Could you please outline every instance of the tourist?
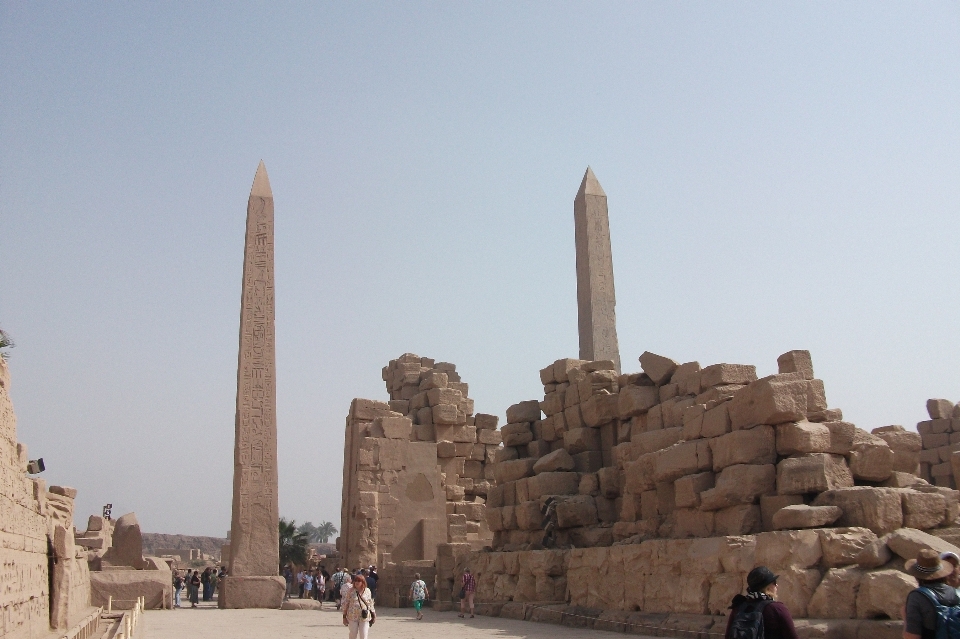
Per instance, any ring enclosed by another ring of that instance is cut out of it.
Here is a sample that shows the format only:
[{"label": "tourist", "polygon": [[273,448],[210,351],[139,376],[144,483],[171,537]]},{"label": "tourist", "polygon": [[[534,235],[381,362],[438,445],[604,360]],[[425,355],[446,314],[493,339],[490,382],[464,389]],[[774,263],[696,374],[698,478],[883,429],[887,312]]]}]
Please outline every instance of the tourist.
[{"label": "tourist", "polygon": [[941,555],[935,551],[925,548],[920,550],[916,559],[907,560],[903,570],[918,580],[918,588],[911,591],[906,598],[903,635],[903,639],[934,639],[937,635],[938,605],[951,607],[960,605],[960,598],[955,588],[948,583],[955,570],[952,561],[941,561]]},{"label": "tourist", "polygon": [[726,628],[725,639],[754,639],[759,635],[767,639],[799,639],[790,612],[783,603],[776,601],[778,589],[777,576],[765,566],[759,566],[750,571],[747,577],[747,595],[736,595],[731,604]]},{"label": "tourist", "polygon": [[464,618],[467,609],[469,606],[470,618],[475,618],[474,599],[476,588],[476,583],[474,578],[469,569],[464,569],[462,577],[462,587],[460,593],[460,612],[457,617]]},{"label": "tourist", "polygon": [[420,574],[416,572],[414,581],[411,585],[410,592],[410,598],[413,602],[416,612],[416,619],[420,621],[423,617],[421,610],[424,602],[429,596],[426,584],[421,578]]},{"label": "tourist", "polygon": [[949,562],[953,567],[953,571],[951,575],[946,578],[947,583],[954,588],[960,588],[960,558],[957,554],[948,551],[941,554],[940,559]]},{"label": "tourist", "polygon": [[173,583],[175,591],[174,604],[174,608],[181,608],[181,594],[185,584],[185,580],[178,569],[174,572]]},{"label": "tourist", "polygon": [[335,574],[332,576],[333,596],[336,603],[336,608],[340,611],[342,603],[342,591],[344,584],[348,582],[349,577],[345,571],[337,565]]},{"label": "tourist", "polygon": [[326,581],[326,594],[328,601],[332,602],[336,600],[336,589],[334,585],[333,574],[328,574]]},{"label": "tourist", "polygon": [[210,594],[208,601],[212,601],[218,585],[218,580],[219,580],[217,571],[215,567],[212,567],[210,573],[208,583]]},{"label": "tourist", "polygon": [[324,598],[326,586],[325,581],[325,577],[322,570],[317,569],[314,581],[315,585],[315,599],[320,603],[320,607],[322,610],[322,605]]},{"label": "tourist", "polygon": [[209,567],[206,567],[200,576],[200,579],[202,587],[202,592],[201,601],[208,601],[208,593],[209,589],[208,585],[209,581]]},{"label": "tourist", "polygon": [[304,571],[300,570],[297,574],[296,579],[298,586],[298,595],[301,600],[303,598],[304,586]]},{"label": "tourist", "polygon": [[189,597],[193,608],[197,608],[199,601],[199,590],[202,584],[198,570],[194,570],[189,582]]},{"label": "tourist", "polygon": [[312,599],[313,577],[312,573],[308,570],[304,571],[303,583],[303,587],[301,593],[301,599]]},{"label": "tourist", "polygon": [[344,589],[343,612],[343,624],[349,628],[349,639],[367,639],[369,629],[375,621],[375,615],[374,604],[365,580],[361,574],[353,577],[352,584],[345,584]]},{"label": "tourist", "polygon": [[378,578],[377,578],[374,566],[371,566],[366,572],[367,585],[374,602],[376,599]]},{"label": "tourist", "polygon": [[291,567],[288,565],[284,567],[283,574],[286,584],[286,588],[284,598],[285,600],[288,599],[292,591],[292,588],[294,576]]}]

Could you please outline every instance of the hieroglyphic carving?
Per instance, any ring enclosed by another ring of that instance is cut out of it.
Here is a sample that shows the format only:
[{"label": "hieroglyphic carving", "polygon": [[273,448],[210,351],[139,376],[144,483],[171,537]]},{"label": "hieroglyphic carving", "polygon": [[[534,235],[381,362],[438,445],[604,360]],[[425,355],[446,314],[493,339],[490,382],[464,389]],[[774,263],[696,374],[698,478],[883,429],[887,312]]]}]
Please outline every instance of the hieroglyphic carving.
[{"label": "hieroglyphic carving", "polygon": [[580,358],[586,360],[612,360],[619,372],[620,361],[616,327],[614,278],[606,195],[588,166],[574,203],[579,336],[580,344]]},{"label": "hieroglyphic carving", "polygon": [[269,576],[278,574],[278,510],[277,487],[274,277],[274,205],[265,168],[260,162],[248,202],[241,309],[235,442],[234,490],[230,551],[230,574],[234,576]]}]

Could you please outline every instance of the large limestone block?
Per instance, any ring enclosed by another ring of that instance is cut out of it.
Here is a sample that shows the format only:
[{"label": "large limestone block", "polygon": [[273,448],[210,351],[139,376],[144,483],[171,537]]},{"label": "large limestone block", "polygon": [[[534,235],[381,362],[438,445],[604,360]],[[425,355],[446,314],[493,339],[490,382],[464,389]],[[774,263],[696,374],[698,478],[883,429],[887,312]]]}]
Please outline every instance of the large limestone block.
[{"label": "large limestone block", "polygon": [[459,424],[459,412],[457,404],[439,404],[431,407],[432,415],[432,423],[439,425],[445,425],[450,426]]},{"label": "large limestone block", "polygon": [[678,363],[668,358],[646,351],[639,358],[641,368],[657,386],[661,385],[669,380],[678,366]]},{"label": "large limestone block", "polygon": [[922,441],[919,433],[905,430],[902,426],[896,425],[878,427],[872,431],[872,434],[886,441],[890,448],[896,451],[920,452],[922,449]]},{"label": "large limestone block", "polygon": [[814,375],[811,356],[809,351],[805,350],[794,350],[780,355],[777,360],[779,373],[783,374],[790,373],[797,373],[801,375],[803,379],[811,380],[814,379]]},{"label": "large limestone block", "polygon": [[734,395],[729,408],[732,428],[735,430],[747,428],[760,424],[777,424],[803,420],[807,413],[825,410],[827,406],[822,381],[800,379],[797,373],[770,376],[751,383]]},{"label": "large limestone block", "polygon": [[826,452],[833,454],[844,455],[849,455],[852,451],[857,429],[855,425],[851,423],[840,421],[827,421],[822,424],[829,429],[831,434],[831,440],[830,447]]},{"label": "large limestone block", "polygon": [[954,409],[954,403],[949,400],[943,399],[928,399],[926,405],[929,416],[932,420],[941,419],[950,419]]},{"label": "large limestone block", "polygon": [[[90,584],[90,605],[106,607],[110,597],[113,598],[114,609],[128,610],[133,608],[136,599],[141,596],[145,598],[145,608],[150,609],[171,609],[173,594],[171,571],[167,570],[113,570],[89,572]],[[275,607],[279,608],[280,600]]]},{"label": "large limestone block", "polygon": [[711,537],[714,533],[714,525],[715,513],[712,511],[704,511],[694,508],[679,508],[673,512],[674,520],[673,537],[680,538],[691,537],[698,538]]},{"label": "large limestone block", "polygon": [[878,534],[884,534],[900,528],[903,522],[903,514],[899,489],[859,486],[835,489],[823,492],[814,500],[813,505],[838,505],[845,514],[835,523],[843,527],[865,527]]},{"label": "large limestone block", "polygon": [[708,614],[718,616],[729,614],[729,607],[734,596],[743,592],[746,588],[745,578],[741,574],[722,573],[713,575],[710,588],[710,592],[708,600]]},{"label": "large limestone block", "polygon": [[497,428],[499,417],[494,415],[478,413],[474,416],[475,424],[476,429],[487,429],[491,430]]},{"label": "large limestone block", "polygon": [[778,600],[782,601],[791,612],[791,615],[795,615],[799,618],[804,618],[808,616],[808,605],[821,581],[821,572],[816,569],[803,569],[793,566],[789,566],[778,571]]},{"label": "large limestone block", "polygon": [[534,473],[538,474],[547,472],[562,471],[572,471],[574,468],[574,460],[566,449],[561,448],[551,452],[544,456],[538,459],[533,468]]},{"label": "large limestone block", "polygon": [[504,446],[524,446],[533,440],[533,435],[530,423],[526,422],[510,423],[504,425],[500,430],[503,440]]},{"label": "large limestone block", "polygon": [[762,525],[762,519],[759,506],[752,504],[740,504],[727,507],[716,511],[714,522],[715,534],[725,536],[736,536],[754,534],[760,532]]},{"label": "large limestone block", "polygon": [[507,423],[530,422],[541,420],[541,412],[538,400],[529,400],[510,406],[506,412]]},{"label": "large limestone block", "polygon": [[857,617],[861,619],[869,619],[884,615],[891,619],[903,619],[902,611],[906,597],[917,585],[916,579],[898,570],[881,570],[863,575],[857,597]]},{"label": "large limestone block", "polygon": [[570,371],[578,370],[585,362],[584,360],[566,358],[555,361],[554,365],[553,375],[557,383],[567,382]]},{"label": "large limestone block", "polygon": [[610,394],[602,393],[592,395],[588,400],[581,402],[581,414],[585,424],[589,427],[595,428],[617,419],[618,415],[618,394]]},{"label": "large limestone block", "polygon": [[858,563],[858,557],[865,547],[877,541],[877,536],[867,528],[830,528],[817,531],[820,537],[824,566],[832,568],[853,565]]},{"label": "large limestone block", "polygon": [[839,488],[853,487],[854,480],[843,456],[823,453],[814,453],[783,459],[777,466],[777,492],[782,495],[799,495],[809,493],[816,493]]},{"label": "large limestone block", "polygon": [[704,438],[709,438],[718,437],[731,431],[731,427],[728,409],[729,402],[725,402],[717,406],[707,409],[703,416],[700,436]]},{"label": "large limestone block", "polygon": [[753,504],[760,495],[774,493],[776,489],[776,468],[771,464],[762,465],[738,464],[723,469],[716,478],[715,487],[703,491],[700,495],[700,508],[704,510],[716,510],[740,504]]},{"label": "large limestone block", "polygon": [[116,520],[112,538],[112,545],[103,556],[102,563],[113,566],[128,566],[139,570],[146,566],[142,554],[142,535],[135,513],[128,513]]},{"label": "large limestone block", "polygon": [[713,469],[716,472],[735,464],[774,464],[777,458],[775,432],[773,427],[765,425],[753,428],[748,431],[735,431],[708,441],[712,451]]},{"label": "large limestone block", "polygon": [[276,576],[250,577],[241,577],[229,576],[219,583],[220,593],[218,599],[219,607],[230,609],[257,608],[266,608],[279,609],[282,604],[286,587],[283,577]]},{"label": "large limestone block", "polygon": [[576,455],[588,451],[601,451],[600,435],[599,430],[592,428],[574,428],[564,432],[564,448],[572,455]]},{"label": "large limestone block", "polygon": [[577,495],[558,500],[556,511],[558,526],[562,528],[568,528],[584,526],[594,526],[598,521],[596,503],[593,497],[588,495]]},{"label": "large limestone block", "polygon": [[885,537],[886,545],[896,554],[905,560],[916,559],[920,550],[926,548],[934,550],[940,553],[952,552],[960,556],[960,548],[940,538],[922,531],[909,528],[901,528],[894,531]]},{"label": "large limestone block", "polygon": [[477,439],[480,444],[492,446],[497,446],[502,443],[502,435],[501,431],[493,429],[481,429],[477,428]]},{"label": "large limestone block", "polygon": [[843,512],[838,506],[820,506],[792,505],[780,509],[773,517],[773,527],[779,529],[792,529],[815,528],[830,525],[842,516]]},{"label": "large limestone block", "polygon": [[756,565],[764,565],[775,571],[791,566],[802,568],[810,568],[816,566],[822,557],[822,551],[819,534],[814,530],[762,532],[756,538]]},{"label": "large limestone block", "polygon": [[942,494],[936,493],[927,493],[909,490],[905,490],[901,495],[903,508],[905,527],[924,530],[934,528],[943,523],[946,513],[946,501]]},{"label": "large limestone block", "polygon": [[715,475],[711,472],[705,472],[685,476],[680,478],[675,481],[675,499],[677,508],[697,508],[700,504],[700,495],[701,493],[714,487],[715,483]]},{"label": "large limestone block", "polygon": [[857,568],[830,568],[824,576],[809,602],[807,613],[811,618],[822,619],[852,619],[857,617],[856,602],[863,571]]},{"label": "large limestone block", "polygon": [[850,469],[855,479],[878,482],[888,479],[892,473],[894,457],[893,452],[883,439],[858,429],[850,459]]},{"label": "large limestone block", "polygon": [[614,467],[606,467],[600,469],[597,473],[599,484],[600,494],[609,499],[615,499],[620,496],[621,490],[622,474],[618,468]]},{"label": "large limestone block", "polygon": [[669,447],[683,440],[683,428],[679,427],[674,428],[660,429],[644,432],[636,432],[632,433],[631,440],[635,445],[638,454],[645,454],[661,450]]},{"label": "large limestone block", "polygon": [[[453,388],[449,388],[445,387],[433,387],[426,391],[427,406],[434,406],[443,404],[456,405],[463,399],[463,395],[460,391]],[[421,383],[421,391],[423,389]]]},{"label": "large limestone block", "polygon": [[381,417],[374,421],[379,423],[386,438],[409,440],[412,430],[412,421],[406,417]]},{"label": "large limestone block", "polygon": [[684,475],[695,473],[701,469],[698,454],[698,441],[678,443],[657,453],[656,470],[656,481],[661,482],[673,481]]},{"label": "large limestone block", "polygon": [[625,483],[625,488],[629,493],[638,494],[653,488],[656,482],[656,471],[657,453],[650,453],[639,457],[636,461],[626,463],[624,467]]},{"label": "large limestone block", "polygon": [[762,520],[762,531],[771,531],[775,530],[773,523],[773,516],[780,509],[790,505],[796,505],[804,503],[803,497],[799,495],[762,495],[760,499],[760,504]]},{"label": "large limestone block", "polygon": [[544,472],[527,480],[527,489],[529,498],[533,500],[552,495],[573,495],[579,493],[580,475],[575,472]]},{"label": "large limestone block", "polygon": [[514,481],[533,474],[533,468],[537,460],[529,458],[510,460],[497,463],[494,471],[496,481],[500,484],[504,484],[505,482]]},{"label": "large limestone block", "polygon": [[659,403],[659,399],[657,388],[653,386],[641,386],[629,385],[620,389],[618,396],[618,402],[617,406],[620,419],[627,419],[645,412]]},{"label": "large limestone block", "polygon": [[822,424],[805,421],[781,424],[776,426],[776,437],[777,453],[782,456],[787,456],[808,453],[823,453],[829,450],[831,442],[831,434],[829,429]]},{"label": "large limestone block", "polygon": [[517,524],[520,530],[532,531],[540,529],[543,518],[538,501],[526,501],[519,504],[515,507],[515,513]]},{"label": "large limestone block", "polygon": [[728,364],[715,364],[702,369],[700,372],[700,387],[705,388],[722,385],[735,384],[748,384],[757,380],[756,367],[752,365]]}]

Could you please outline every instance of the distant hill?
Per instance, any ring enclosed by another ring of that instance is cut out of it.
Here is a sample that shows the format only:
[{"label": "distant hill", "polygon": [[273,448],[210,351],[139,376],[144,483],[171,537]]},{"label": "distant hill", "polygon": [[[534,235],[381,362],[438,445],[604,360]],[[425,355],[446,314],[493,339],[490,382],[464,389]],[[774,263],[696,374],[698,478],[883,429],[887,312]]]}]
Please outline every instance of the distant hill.
[{"label": "distant hill", "polygon": [[166,548],[175,549],[199,549],[203,554],[214,555],[220,552],[222,545],[227,544],[227,539],[214,537],[151,533],[142,533],[143,543],[143,550],[145,555],[154,555],[158,549]]}]

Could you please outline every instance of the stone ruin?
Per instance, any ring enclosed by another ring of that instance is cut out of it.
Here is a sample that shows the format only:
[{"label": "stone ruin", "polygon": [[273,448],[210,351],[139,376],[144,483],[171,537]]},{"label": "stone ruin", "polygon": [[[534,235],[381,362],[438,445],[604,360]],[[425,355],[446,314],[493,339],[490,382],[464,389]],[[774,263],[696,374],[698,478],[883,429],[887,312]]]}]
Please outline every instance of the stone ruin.
[{"label": "stone ruin", "polygon": [[900,637],[901,607],[915,580],[902,571],[904,562],[924,546],[958,553],[958,492],[943,479],[932,485],[922,477],[922,435],[889,425],[868,432],[842,420],[842,411],[828,406],[823,381],[815,379],[809,352],[791,351],[778,358],[779,373],[760,379],[751,365],[679,363],[648,352],[640,357],[642,373],[616,374],[613,361],[560,360],[540,371],[545,399],[510,406],[493,470],[495,485],[488,489],[484,514],[493,536],[491,547],[478,552],[465,544],[449,544],[455,570],[439,567],[438,587],[469,565],[476,576],[482,612],[645,634],[722,633],[726,609],[735,594],[744,590],[747,571],[762,563],[779,574],[780,598],[788,605],[803,636],[860,636],[861,631]]},{"label": "stone ruin", "polygon": [[[387,605],[398,605],[416,571],[431,581],[437,570],[450,575],[453,568],[453,546],[477,550],[493,542],[493,535],[487,525],[484,510],[485,499],[493,484],[493,460],[500,450],[501,434],[497,429],[498,417],[474,413],[474,402],[468,395],[468,384],[462,381],[454,365],[408,353],[392,361],[381,371],[390,397],[388,402],[354,398],[346,421],[341,534],[337,545],[347,567],[377,565],[380,573],[379,599]],[[450,587],[440,591],[449,601]]]},{"label": "stone ruin", "polygon": [[922,449],[920,453],[920,477],[939,486],[955,488],[960,484],[960,456],[953,455],[960,450],[960,406],[946,399],[928,399],[926,407],[930,420],[919,422],[916,427],[922,441]]}]

